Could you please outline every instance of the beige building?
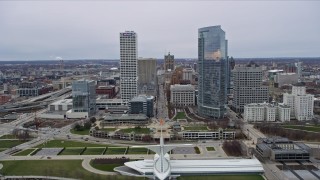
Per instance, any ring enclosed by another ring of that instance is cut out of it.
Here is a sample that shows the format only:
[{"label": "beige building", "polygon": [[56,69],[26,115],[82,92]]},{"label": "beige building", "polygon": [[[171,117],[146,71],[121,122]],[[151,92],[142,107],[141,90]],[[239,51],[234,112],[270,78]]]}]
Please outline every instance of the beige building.
[{"label": "beige building", "polygon": [[146,93],[145,91],[155,90],[156,84],[157,84],[156,80],[157,76],[157,70],[156,72],[157,63],[156,59],[150,58],[144,58],[138,60],[138,88],[140,93]]}]

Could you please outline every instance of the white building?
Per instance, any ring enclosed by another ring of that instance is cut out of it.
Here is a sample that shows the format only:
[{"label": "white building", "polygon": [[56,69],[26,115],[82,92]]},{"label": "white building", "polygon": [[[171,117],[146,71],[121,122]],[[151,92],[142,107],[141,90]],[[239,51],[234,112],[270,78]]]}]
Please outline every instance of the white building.
[{"label": "white building", "polygon": [[192,76],[193,72],[192,68],[184,68],[183,71],[183,80],[189,80],[191,83],[192,79]]},{"label": "white building", "polygon": [[114,171],[118,172],[122,175],[125,175],[139,177],[146,177],[152,179],[157,179],[161,180],[170,179],[185,175],[191,175],[196,176],[201,175],[224,174],[237,174],[241,173],[248,174],[262,174],[264,171],[262,164],[256,158],[250,159],[220,159],[212,160],[208,159],[178,160],[172,160],[168,152],[177,147],[194,147],[190,144],[181,144],[177,145],[173,144],[164,144],[162,133],[161,134],[160,141],[160,145],[156,145],[142,146],[156,153],[155,154],[153,159],[126,162],[123,166],[118,167],[114,168]]},{"label": "white building", "polygon": [[194,86],[189,84],[187,85],[182,85],[176,84],[170,86],[170,102],[175,106],[194,106],[195,104],[195,90]]},{"label": "white building", "polygon": [[137,66],[137,35],[135,32],[131,31],[125,31],[127,32],[120,33],[120,88],[121,98],[125,101],[123,102],[127,102],[134,97],[137,96],[137,85],[138,81]]},{"label": "white building", "polygon": [[278,104],[278,117],[277,115],[278,120],[282,121],[280,122],[290,121],[290,113],[291,109],[290,106],[283,104]]},{"label": "white building", "polygon": [[264,121],[265,117],[265,105],[263,104],[252,103],[244,106],[244,120],[250,122],[254,122],[259,121],[257,122]]},{"label": "white building", "polygon": [[63,99],[58,101],[57,101],[50,104],[49,103],[48,110],[51,111],[66,111],[72,109],[72,105],[73,105],[72,99]]},{"label": "white building", "polygon": [[244,107],[244,120],[250,122],[261,122],[265,121],[269,122],[278,120],[279,121],[283,122],[288,121],[290,121],[290,107],[286,105],[280,104],[276,105],[268,103],[260,103],[262,104],[256,103],[252,103],[247,105]]},{"label": "white building", "polygon": [[291,107],[291,118],[294,118],[300,121],[307,120],[311,120],[313,117],[314,100],[314,96],[310,94],[306,94],[306,88],[303,83],[298,83],[292,86],[292,94],[284,93],[283,98],[283,103]]}]

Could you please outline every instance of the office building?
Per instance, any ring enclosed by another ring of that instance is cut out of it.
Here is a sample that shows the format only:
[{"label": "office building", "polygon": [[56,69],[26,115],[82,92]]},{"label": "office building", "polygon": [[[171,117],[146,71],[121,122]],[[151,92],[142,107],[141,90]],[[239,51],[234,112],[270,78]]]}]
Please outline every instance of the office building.
[{"label": "office building", "polygon": [[233,108],[235,112],[243,112],[244,108],[245,105],[253,103],[259,103],[268,102],[268,97],[269,93],[268,91],[268,87],[262,85],[262,76],[263,76],[261,67],[260,67],[256,64],[253,62],[248,63],[250,64],[244,65],[237,65],[232,72],[233,76],[233,97],[232,108]]},{"label": "office building", "polygon": [[121,97],[125,103],[126,102],[127,102],[135,96],[137,96],[137,85],[138,81],[137,66],[137,58],[138,56],[137,51],[138,53],[137,46],[137,35],[135,32],[131,31],[125,31],[127,32],[120,33],[120,89]]},{"label": "office building", "polygon": [[227,71],[227,41],[225,38],[225,32],[221,28],[221,26],[213,26],[209,27],[205,27],[198,30],[198,85],[198,90],[199,92],[197,106],[198,104],[198,113],[202,116],[215,118],[219,118],[223,117],[226,111],[227,87],[228,86],[227,77],[229,75]]},{"label": "office building", "polygon": [[300,121],[307,120],[311,120],[313,117],[314,100],[314,96],[310,94],[306,94],[306,88],[304,83],[300,82],[301,83],[297,83],[292,86],[292,94],[286,93],[283,94],[283,103],[291,107],[291,118],[294,118]]},{"label": "office building", "polygon": [[195,106],[195,90],[194,86],[189,84],[187,85],[182,85],[176,84],[170,86],[170,101],[172,105],[177,106],[183,107],[186,106]]},{"label": "office building", "polygon": [[297,73],[279,73],[275,75],[274,79],[275,87],[281,87],[285,85],[287,85],[294,84],[298,82],[299,77]]},{"label": "office building", "polygon": [[83,80],[78,80],[73,82],[72,85],[72,110],[67,111],[67,117],[70,118],[87,118],[94,115],[96,111],[96,95],[95,82],[91,80],[87,80],[81,79]]},{"label": "office building", "polygon": [[174,69],[174,55],[170,55],[170,51],[167,56],[166,54],[164,58],[165,60],[164,67],[165,71],[173,71]]},{"label": "office building", "polygon": [[296,143],[287,139],[288,138],[273,137],[275,138],[259,138],[256,147],[257,153],[263,158],[269,159],[275,161],[309,161],[310,157],[310,147],[307,146],[303,143]]},{"label": "office building", "polygon": [[149,117],[153,117],[153,107],[154,97],[152,96],[148,96],[140,95],[133,98],[128,102],[129,112],[131,114],[143,114]]},{"label": "office building", "polygon": [[183,75],[182,80],[189,81],[191,82],[192,80],[193,71],[192,68],[184,68],[183,71]]},{"label": "office building", "polygon": [[149,58],[147,59],[139,59],[138,62],[138,89],[140,94],[143,94],[154,95],[156,89],[157,81],[157,70],[156,72],[157,64],[156,59]]}]

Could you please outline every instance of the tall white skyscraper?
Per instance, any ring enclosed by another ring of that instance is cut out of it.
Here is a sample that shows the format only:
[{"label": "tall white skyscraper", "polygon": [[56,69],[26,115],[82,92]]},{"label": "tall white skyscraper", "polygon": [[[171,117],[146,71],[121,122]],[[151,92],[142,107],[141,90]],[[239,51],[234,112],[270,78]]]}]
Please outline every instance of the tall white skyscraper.
[{"label": "tall white skyscraper", "polygon": [[137,68],[137,56],[138,58],[137,49],[137,34],[133,31],[128,31],[120,33],[120,89],[121,97],[125,103],[126,102],[127,102],[134,97],[137,96],[137,85],[138,81]]}]

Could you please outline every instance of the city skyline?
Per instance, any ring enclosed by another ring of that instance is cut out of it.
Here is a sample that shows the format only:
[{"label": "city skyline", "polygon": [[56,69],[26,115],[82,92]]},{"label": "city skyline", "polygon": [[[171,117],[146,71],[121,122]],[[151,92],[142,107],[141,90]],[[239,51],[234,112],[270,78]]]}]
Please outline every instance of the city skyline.
[{"label": "city skyline", "polygon": [[197,29],[201,27],[220,25],[228,32],[229,42],[229,55],[240,58],[261,57],[320,57],[317,48],[320,44],[319,32],[320,26],[317,22],[320,16],[317,10],[320,6],[320,2],[294,2],[290,1],[282,2],[248,2],[192,1],[166,2],[123,1],[119,2],[109,1],[89,2],[83,1],[35,2],[31,1],[25,2],[17,1],[13,2],[4,1],[0,3],[0,23],[2,27],[0,31],[0,61],[7,60],[53,60],[61,58],[65,60],[72,59],[119,59],[120,55],[117,47],[119,46],[118,33],[127,30],[133,30],[139,34],[139,56],[146,57],[161,58],[170,51],[178,58],[197,58]]}]

